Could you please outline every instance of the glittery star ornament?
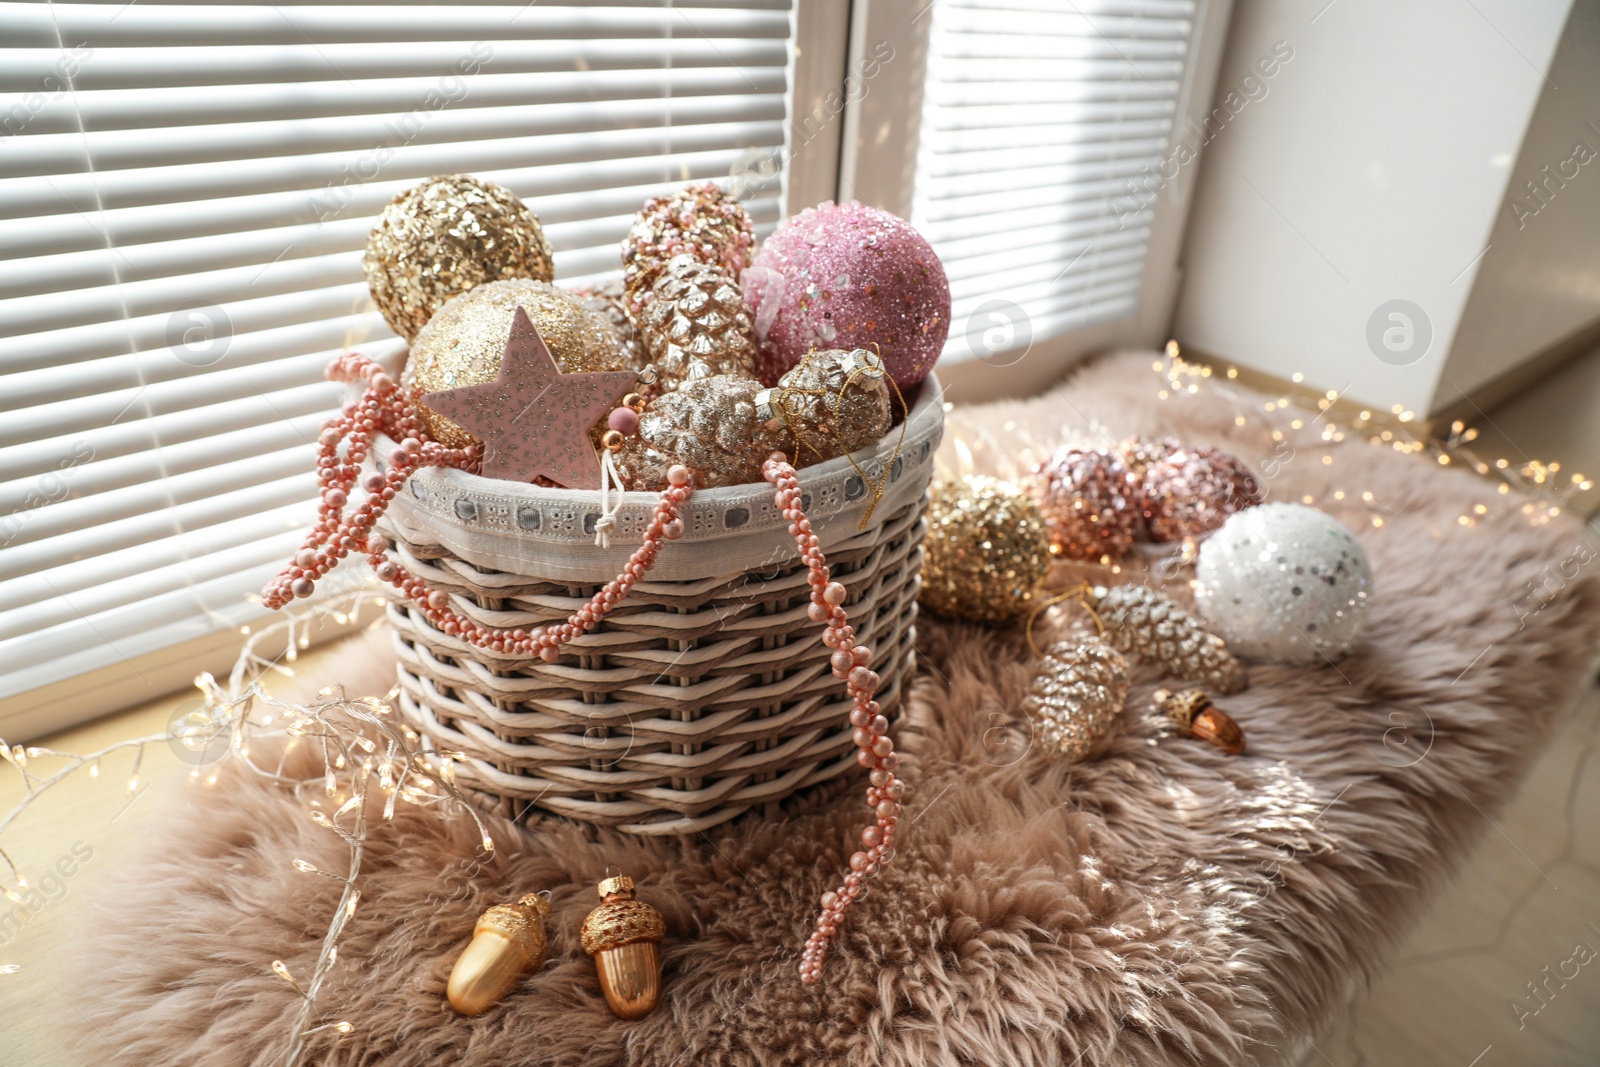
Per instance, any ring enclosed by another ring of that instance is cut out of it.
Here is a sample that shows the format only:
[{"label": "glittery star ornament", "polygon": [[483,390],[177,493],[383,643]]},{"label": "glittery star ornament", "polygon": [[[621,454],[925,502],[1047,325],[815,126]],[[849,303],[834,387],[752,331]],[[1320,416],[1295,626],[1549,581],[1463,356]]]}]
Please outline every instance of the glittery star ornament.
[{"label": "glittery star ornament", "polygon": [[482,441],[485,449],[481,472],[485,477],[530,482],[541,476],[570,489],[598,489],[601,477],[589,430],[612,410],[637,379],[633,370],[563,374],[525,310],[518,306],[497,376],[493,381],[428,394],[428,404]]}]

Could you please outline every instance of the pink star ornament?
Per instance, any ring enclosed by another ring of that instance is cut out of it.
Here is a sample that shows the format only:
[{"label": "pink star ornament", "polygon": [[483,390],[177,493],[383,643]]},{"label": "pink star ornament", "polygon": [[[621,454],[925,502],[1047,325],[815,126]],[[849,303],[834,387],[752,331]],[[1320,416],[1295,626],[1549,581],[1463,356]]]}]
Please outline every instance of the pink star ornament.
[{"label": "pink star ornament", "polygon": [[589,431],[608,415],[638,379],[635,371],[562,373],[549,349],[523,308],[517,307],[498,375],[493,381],[426,394],[426,404],[483,442],[485,452],[481,472],[486,477],[532,483],[539,475],[571,489],[599,489],[601,472]]}]

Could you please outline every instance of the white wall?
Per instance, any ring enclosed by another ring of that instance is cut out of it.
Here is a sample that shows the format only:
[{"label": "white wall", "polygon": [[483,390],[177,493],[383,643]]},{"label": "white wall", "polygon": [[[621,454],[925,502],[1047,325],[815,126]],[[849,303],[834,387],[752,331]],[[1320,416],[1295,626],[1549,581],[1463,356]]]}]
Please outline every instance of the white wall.
[{"label": "white wall", "polygon": [[[1206,147],[1184,255],[1184,282],[1175,319],[1175,336],[1197,349],[1282,378],[1301,371],[1309,382],[1384,408],[1396,403],[1429,412],[1491,234],[1571,0],[1343,0],[1307,4],[1238,0],[1218,86],[1219,100],[1232,87],[1242,92],[1233,114]],[[1390,352],[1381,360],[1368,343],[1369,323],[1380,306],[1395,299],[1419,306],[1433,334],[1426,351]],[[1243,106],[1244,75],[1281,41],[1294,50],[1292,59]]]}]

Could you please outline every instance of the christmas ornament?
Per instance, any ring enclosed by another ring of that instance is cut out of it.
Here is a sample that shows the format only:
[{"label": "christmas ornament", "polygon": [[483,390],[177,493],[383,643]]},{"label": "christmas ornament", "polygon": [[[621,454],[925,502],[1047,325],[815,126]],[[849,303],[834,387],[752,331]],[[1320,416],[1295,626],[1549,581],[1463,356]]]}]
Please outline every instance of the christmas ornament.
[{"label": "christmas ornament", "polygon": [[859,349],[851,351],[831,350],[809,353],[800,364],[785,374],[776,388],[758,391],[754,399],[758,421],[802,467],[855,451],[879,440],[890,428],[892,421],[891,385],[880,357],[871,351]]},{"label": "christmas ornament", "polygon": [[624,284],[620,278],[613,278],[599,286],[574,292],[581,305],[593,315],[611,325],[620,340],[624,365],[641,369],[648,363],[639,332],[627,310]]},{"label": "christmas ornament", "polygon": [[[326,374],[331,380],[369,383],[362,400],[347,402],[341,414],[326,422],[318,441],[317,475],[321,489],[317,521],[291,563],[262,590],[263,605],[272,610],[313,594],[316,583],[352,552],[364,553],[379,579],[392,585],[438,629],[488,651],[559,661],[561,647],[580,634],[595,628],[653,565],[663,542],[682,535],[681,508],[691,491],[691,474],[682,466],[670,467],[646,534],[617,577],[595,592],[587,604],[562,622],[533,629],[494,630],[451,610],[447,593],[429,589],[402,565],[389,558],[387,540],[374,529],[390,502],[417,468],[440,467],[474,471],[480,466],[481,448],[453,449],[419,438],[420,420],[400,387],[380,365],[357,353],[344,353],[330,364]],[[361,471],[377,433],[399,442],[399,447],[387,455],[384,471]],[[366,499],[346,515],[358,478]]]},{"label": "christmas ornament", "polygon": [[1129,584],[1108,588],[1099,585],[1083,593],[1084,604],[1097,616],[1105,630],[1105,639],[1117,649],[1171,677],[1200,682],[1224,695],[1241,691],[1248,684],[1243,667],[1229,651],[1223,639],[1209,632],[1199,620],[1163,595],[1141,584]]},{"label": "christmas ornament", "polygon": [[763,245],[740,282],[754,317],[760,353],[757,369],[761,381],[772,385],[814,348],[871,348],[879,352],[892,379],[907,392],[924,379],[941,352],[950,327],[950,291],[943,267],[927,241],[905,221],[887,212],[854,202],[837,206],[830,202],[805,210],[780,225]]},{"label": "christmas ornament", "polygon": [[548,945],[544,922],[551,909],[545,894],[528,894],[513,903],[496,905],[483,913],[475,924],[472,940],[453,966],[447,986],[447,997],[454,1010],[466,1015],[480,1015],[495,1005],[526,976],[543,967]]},{"label": "christmas ornament", "polygon": [[368,239],[363,265],[374,302],[390,327],[409,342],[414,338],[446,300],[491,280],[518,278],[552,281],[553,267],[550,248],[537,217],[514,195],[502,186],[463,175],[447,175],[430,179],[399,194],[384,208]]},{"label": "christmas ornament", "polygon": [[1024,493],[1011,483],[985,476],[969,476],[958,482],[947,483],[934,492],[928,515],[920,602],[940,615],[986,622],[1005,622],[1023,613],[1050,569],[1049,547],[1043,518]]},{"label": "christmas ornament", "polygon": [[1171,436],[1148,439],[1132,436],[1119,442],[1116,451],[1128,473],[1130,487],[1136,488],[1143,483],[1147,469],[1153,464],[1164,459],[1173,452],[1182,448],[1181,442]]},{"label": "christmas ornament", "polygon": [[758,479],[761,463],[778,444],[776,437],[768,435],[757,422],[754,399],[761,387],[757,381],[723,375],[686,382],[679,390],[656,397],[641,414],[638,435],[625,441],[614,457],[625,487],[640,490],[656,488],[667,466],[680,462],[694,472],[697,486],[708,488],[741,484]]},{"label": "christmas ornament", "polygon": [[1079,642],[1063,641],[1051,645],[1039,659],[1038,671],[1022,706],[1032,725],[1034,738],[1050,753],[1074,762],[1086,756],[1108,732],[1125,707],[1129,686],[1125,660],[1118,651],[1097,638]]},{"label": "christmas ornament", "polygon": [[673,257],[687,253],[704,263],[719,265],[735,280],[748,264],[750,252],[754,245],[754,229],[750,217],[736,199],[711,182],[689,186],[669,196],[653,198],[646,202],[622,243],[623,283],[629,297],[629,311],[638,319],[652,300],[652,288]]},{"label": "christmas ornament", "polygon": [[534,323],[562,372],[569,373],[623,370],[627,365],[622,339],[606,321],[585,309],[573,295],[543,281],[520,279],[488,283],[447,302],[416,337],[404,378],[421,397],[418,409],[432,438],[452,447],[463,448],[475,442],[473,436],[436,411],[429,394],[494,381],[500,370],[502,357],[509,341],[514,312],[520,307]]},{"label": "christmas ornament", "polygon": [[818,352],[784,378],[778,389],[765,390],[755,380],[724,375],[692,380],[650,402],[639,420],[638,437],[624,441],[614,457],[625,488],[655,489],[662,473],[671,463],[683,463],[693,471],[700,487],[730,486],[756,480],[764,458],[776,449],[798,457],[797,466],[806,466],[854,451],[879,439],[889,429],[889,384],[871,353]]},{"label": "christmas ornament", "polygon": [[1352,534],[1331,516],[1299,504],[1269,503],[1234,514],[1200,546],[1196,570],[1196,600],[1201,613],[1236,653],[1248,659],[1288,663],[1308,663],[1339,658],[1360,640],[1372,591],[1372,574],[1366,555]]},{"label": "christmas ornament", "polygon": [[1244,463],[1230,454],[1213,447],[1180,448],[1147,466],[1141,484],[1139,503],[1152,539],[1158,542],[1178,541],[1211,532],[1234,513],[1260,504],[1263,498],[1260,485]]},{"label": "christmas ornament", "polygon": [[634,899],[635,883],[629,876],[607,877],[599,883],[597,892],[603,902],[588,914],[582,926],[581,943],[584,951],[594,958],[602,991],[611,1010],[622,1019],[635,1020],[647,1015],[658,1006],[661,990],[661,964],[659,944],[665,934],[665,925],[659,912],[647,903]]},{"label": "christmas ornament", "polygon": [[652,302],[642,316],[640,333],[646,358],[657,367],[663,390],[671,391],[688,381],[721,375],[753,379],[756,354],[750,315],[732,275],[718,263],[705,263],[691,255],[673,256],[652,286]]},{"label": "christmas ornament", "polygon": [[563,374],[526,312],[520,307],[514,312],[511,330],[497,376],[492,381],[428,394],[429,407],[478,437],[484,444],[481,472],[484,477],[530,482],[542,476],[565,488],[599,488],[599,477],[589,431],[616,407],[619,399],[633,387],[638,375],[632,370]]},{"label": "christmas ornament", "polygon": [[1242,755],[1247,748],[1242,730],[1232,718],[1215,707],[1207,693],[1199,689],[1190,689],[1176,693],[1160,688],[1153,695],[1153,702],[1157,710],[1164,714],[1183,732],[1196,738],[1210,742],[1231,755]]},{"label": "christmas ornament", "polygon": [[1081,561],[1120,557],[1130,551],[1139,528],[1139,514],[1128,470],[1117,457],[1097,449],[1063,448],[1035,467],[1026,486],[1047,523],[1052,553]]}]

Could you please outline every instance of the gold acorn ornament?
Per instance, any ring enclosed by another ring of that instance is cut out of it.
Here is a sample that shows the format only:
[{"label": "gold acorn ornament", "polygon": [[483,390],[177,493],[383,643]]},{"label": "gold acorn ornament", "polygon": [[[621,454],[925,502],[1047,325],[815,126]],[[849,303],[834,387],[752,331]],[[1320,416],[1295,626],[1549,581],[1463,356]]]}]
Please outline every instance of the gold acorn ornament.
[{"label": "gold acorn ornament", "polygon": [[634,898],[635,882],[626,875],[603,879],[596,887],[602,903],[587,915],[582,927],[581,942],[584,949],[595,960],[601,989],[610,1008],[620,1018],[634,1020],[647,1016],[659,1003],[661,991],[661,961],[659,943],[665,935],[665,924],[659,912],[648,904]]},{"label": "gold acorn ornament", "polygon": [[1242,755],[1247,750],[1243,731],[1233,719],[1214,705],[1206,692],[1199,689],[1185,690],[1175,693],[1161,688],[1152,695],[1155,708],[1165,715],[1184,733],[1217,746],[1230,755]]},{"label": "gold acorn ornament", "polygon": [[752,318],[733,274],[723,266],[686,254],[672,257],[651,288],[651,302],[640,317],[640,331],[645,357],[657,367],[663,390],[671,391],[690,381],[721,375],[751,379],[755,377],[756,346]]},{"label": "gold acorn ornament", "polygon": [[1222,638],[1210,632],[1202,621],[1162,594],[1142,584],[1127,584],[1108,588],[1101,585],[1081,590],[1082,603],[1099,619],[1109,644],[1171,677],[1198,682],[1225,696],[1246,689],[1247,679],[1243,666],[1233,655]]},{"label": "gold acorn ornament", "polygon": [[551,909],[546,893],[524,895],[516,902],[497,905],[484,912],[475,925],[472,940],[455,963],[447,984],[447,997],[453,1008],[464,1015],[479,1015],[489,1010],[525,977],[543,967],[547,954],[547,937],[543,924]]},{"label": "gold acorn ornament", "polygon": [[1039,659],[1038,671],[1022,706],[1033,728],[1033,737],[1047,752],[1073,762],[1085,757],[1110,731],[1125,707],[1129,686],[1125,660],[1118,651],[1095,637],[1081,641],[1062,641],[1052,644]]}]

